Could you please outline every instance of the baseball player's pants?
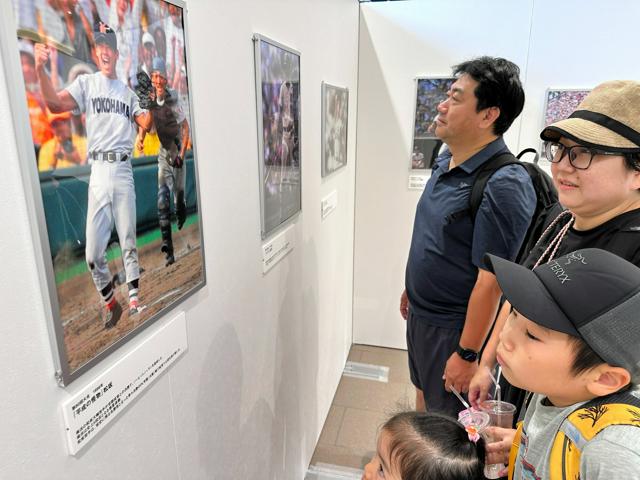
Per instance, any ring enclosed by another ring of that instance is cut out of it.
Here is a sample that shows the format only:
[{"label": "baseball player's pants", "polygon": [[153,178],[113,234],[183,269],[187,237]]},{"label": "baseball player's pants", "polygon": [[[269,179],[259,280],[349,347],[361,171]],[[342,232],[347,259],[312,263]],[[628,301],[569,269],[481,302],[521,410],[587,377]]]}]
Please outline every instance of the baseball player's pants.
[{"label": "baseball player's pants", "polygon": [[169,150],[161,146],[159,151],[158,160],[158,187],[165,185],[173,192],[174,200],[174,205],[177,205],[178,192],[184,192],[186,180],[186,167],[184,164],[184,158],[182,168],[175,168],[169,165],[168,159],[173,158],[178,154],[177,146],[175,146]]},{"label": "baseball player's pants", "polygon": [[97,160],[92,163],[88,194],[88,207],[86,227],[86,260],[96,287],[100,292],[112,281],[106,258],[106,251],[114,224],[118,235],[126,276],[126,281],[130,282],[139,278],[138,253],[136,247],[136,199],[132,168],[130,160],[111,162]]}]

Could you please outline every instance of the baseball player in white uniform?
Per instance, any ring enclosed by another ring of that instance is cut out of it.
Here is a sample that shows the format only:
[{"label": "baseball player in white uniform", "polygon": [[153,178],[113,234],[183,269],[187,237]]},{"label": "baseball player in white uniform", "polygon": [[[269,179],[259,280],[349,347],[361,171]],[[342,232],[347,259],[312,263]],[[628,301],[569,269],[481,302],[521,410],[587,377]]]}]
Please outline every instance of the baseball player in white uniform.
[{"label": "baseball player in white uniform", "polygon": [[45,68],[49,55],[49,47],[43,44],[35,44],[36,70],[43,95],[49,109],[55,113],[79,109],[86,114],[88,162],[92,164],[88,193],[88,206],[86,226],[86,260],[95,285],[102,297],[105,306],[103,320],[106,329],[114,327],[122,313],[122,308],[115,298],[112,281],[106,257],[106,251],[114,223],[119,238],[129,291],[129,315],[138,313],[139,264],[136,243],[136,215],[135,192],[131,158],[135,132],[133,123],[148,130],[151,120],[150,113],[140,107],[137,96],[116,75],[116,65],[118,54],[116,35],[106,24],[100,24],[100,30],[94,33],[96,54],[100,71],[94,74],[80,76],[64,89],[56,91]]},{"label": "baseball player in white uniform", "polygon": [[[185,186],[186,172],[184,166],[184,158],[189,141],[189,125],[177,91],[167,88],[168,81],[165,60],[159,56],[152,59],[151,78],[152,89],[147,90],[143,85],[139,85],[136,91],[141,101],[149,108],[161,145],[158,157],[158,199],[157,203],[160,229],[162,238],[161,251],[166,255],[166,266],[172,265],[175,261],[171,227],[171,216],[170,197],[172,192],[176,211],[178,229],[182,228],[186,219]],[[137,142],[137,148],[142,151],[146,132],[143,128],[139,128],[139,136]],[[138,79],[143,80],[139,74]]]}]

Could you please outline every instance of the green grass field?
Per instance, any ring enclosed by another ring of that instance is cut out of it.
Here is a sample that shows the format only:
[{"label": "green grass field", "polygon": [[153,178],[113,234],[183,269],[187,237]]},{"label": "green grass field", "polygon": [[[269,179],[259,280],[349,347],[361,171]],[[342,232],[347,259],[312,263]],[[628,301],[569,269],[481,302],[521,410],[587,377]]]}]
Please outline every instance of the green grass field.
[{"label": "green grass field", "polygon": [[[56,284],[58,285],[78,275],[87,274],[88,270],[85,260],[83,258],[78,260],[66,268],[55,272]],[[161,238],[159,227],[142,235],[137,237],[137,248],[139,249]],[[107,249],[107,260],[108,262],[121,257],[121,248],[118,246]],[[198,214],[192,214],[187,217],[183,228],[198,222]],[[178,232],[175,222],[172,226],[173,232]]]}]

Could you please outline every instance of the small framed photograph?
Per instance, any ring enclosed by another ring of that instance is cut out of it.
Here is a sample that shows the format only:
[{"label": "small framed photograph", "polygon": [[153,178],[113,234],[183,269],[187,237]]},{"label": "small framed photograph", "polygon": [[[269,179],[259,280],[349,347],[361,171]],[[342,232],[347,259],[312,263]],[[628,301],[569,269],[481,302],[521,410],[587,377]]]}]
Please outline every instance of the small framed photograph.
[{"label": "small framed photograph", "polygon": [[282,225],[301,211],[300,102],[300,53],[292,49],[258,34],[254,35],[258,138],[261,204],[261,234],[263,239],[271,235]]},{"label": "small framed photograph", "polygon": [[14,0],[12,14],[2,19],[1,48],[9,85],[23,176],[36,250],[58,383],[66,386],[206,284],[197,169],[184,6],[179,0],[153,0],[129,2],[45,2],[38,0]]},{"label": "small framed photograph", "polygon": [[447,98],[447,93],[455,79],[454,77],[418,77],[416,81],[416,97],[414,113],[414,124],[409,169],[418,171],[430,169],[438,155],[442,146],[442,141],[437,138],[433,132],[433,127],[437,114],[437,106]]},{"label": "small framed photograph", "polygon": [[551,124],[569,117],[589,93],[591,89],[554,89],[550,88],[546,90],[544,110],[543,128]]},{"label": "small framed photograph", "polygon": [[348,89],[328,84],[323,81],[321,94],[322,102],[322,161],[321,172],[322,178],[345,166],[347,161],[348,107],[349,94]]}]

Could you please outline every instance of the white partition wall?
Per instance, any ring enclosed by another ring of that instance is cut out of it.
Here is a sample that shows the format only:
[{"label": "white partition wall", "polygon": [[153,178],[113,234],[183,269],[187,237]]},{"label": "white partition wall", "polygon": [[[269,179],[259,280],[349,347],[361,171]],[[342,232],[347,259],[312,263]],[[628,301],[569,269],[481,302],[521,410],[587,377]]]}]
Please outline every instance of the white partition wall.
[{"label": "white partition wall", "polygon": [[[591,88],[604,81],[616,79],[628,79],[640,81],[640,63],[633,60],[636,50],[636,20],[640,14],[640,3],[632,0],[617,0],[609,2],[570,0],[559,2],[551,0],[535,0],[531,29],[531,39],[528,56],[525,88],[527,96],[522,117],[519,148],[540,145],[539,135],[542,125],[544,95],[547,87]],[[590,25],[587,32],[574,28],[560,28],[559,23],[566,21],[573,25]]]},{"label": "white partition wall", "polygon": [[[186,314],[188,350],[179,360],[76,457],[67,456],[59,404],[75,390],[146,337],[146,331],[64,390],[56,385],[24,193],[8,97],[5,71],[0,66],[0,142],[4,165],[0,204],[3,232],[0,237],[1,361],[2,388],[0,478],[29,479],[303,479],[342,370],[351,342],[353,233],[355,160],[355,128],[349,138],[347,168],[321,181],[320,153],[321,81],[350,88],[350,128],[356,127],[358,4],[353,0],[242,0],[228,1],[188,0],[186,4],[189,31],[191,76],[206,259],[207,285],[180,307]],[[302,213],[294,223],[295,249],[264,277],[262,271],[253,53],[252,35],[258,32],[302,52]],[[320,200],[336,190],[338,206],[325,220],[320,219]],[[11,15],[11,2],[2,2],[1,15]]]},{"label": "white partition wall", "polygon": [[508,145],[514,152],[532,146],[538,149],[545,90],[549,87],[592,87],[604,80],[617,78],[640,79],[640,64],[635,60],[637,47],[635,33],[640,4],[632,0],[619,0],[608,2],[571,0],[558,2],[553,0],[494,0],[489,2],[432,0],[410,0],[401,2],[362,3],[360,21],[359,86],[354,279],[354,342],[400,348],[405,348],[405,326],[398,309],[416,204],[421,192],[407,190],[407,169],[411,140],[416,76],[449,75],[451,65],[478,55],[503,56],[520,65],[527,98],[524,111],[504,137]]}]

